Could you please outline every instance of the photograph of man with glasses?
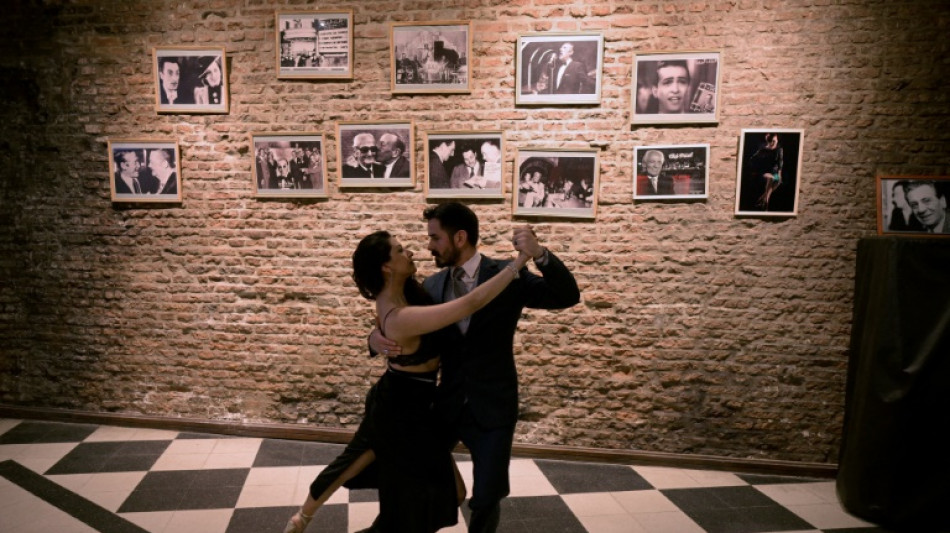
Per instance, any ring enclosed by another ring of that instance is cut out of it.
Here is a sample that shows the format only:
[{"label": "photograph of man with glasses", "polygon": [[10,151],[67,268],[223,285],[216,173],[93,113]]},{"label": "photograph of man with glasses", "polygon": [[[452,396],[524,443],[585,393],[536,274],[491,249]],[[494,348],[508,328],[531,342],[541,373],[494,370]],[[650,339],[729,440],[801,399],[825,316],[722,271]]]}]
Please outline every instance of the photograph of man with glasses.
[{"label": "photograph of man with glasses", "polygon": [[364,132],[353,136],[352,150],[346,162],[342,168],[342,172],[343,178],[385,178],[386,167],[377,161],[377,157],[379,150],[376,139],[372,133]]}]

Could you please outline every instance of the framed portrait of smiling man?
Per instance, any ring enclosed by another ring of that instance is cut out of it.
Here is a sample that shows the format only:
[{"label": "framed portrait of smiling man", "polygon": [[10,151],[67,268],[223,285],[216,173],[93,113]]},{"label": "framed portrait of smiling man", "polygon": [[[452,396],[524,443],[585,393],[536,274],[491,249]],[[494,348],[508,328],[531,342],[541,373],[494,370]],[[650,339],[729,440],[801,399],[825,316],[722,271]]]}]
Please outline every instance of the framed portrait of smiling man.
[{"label": "framed portrait of smiling man", "polygon": [[947,198],[950,194],[950,176],[877,176],[877,204],[878,233],[882,235],[896,235],[950,237],[950,203]]},{"label": "framed portrait of smiling man", "polygon": [[414,122],[393,120],[372,122],[338,122],[336,131],[337,145],[337,157],[341,187],[413,187],[415,171],[413,153],[414,139]]},{"label": "framed portrait of smiling man", "polygon": [[633,124],[660,124],[719,123],[719,93],[721,69],[721,53],[714,51],[697,52],[664,52],[635,55],[633,71]]},{"label": "framed portrait of smiling man", "polygon": [[161,113],[204,114],[227,113],[229,108],[229,96],[225,52],[224,48],[182,47],[153,48],[153,63],[154,71],[156,112]]}]

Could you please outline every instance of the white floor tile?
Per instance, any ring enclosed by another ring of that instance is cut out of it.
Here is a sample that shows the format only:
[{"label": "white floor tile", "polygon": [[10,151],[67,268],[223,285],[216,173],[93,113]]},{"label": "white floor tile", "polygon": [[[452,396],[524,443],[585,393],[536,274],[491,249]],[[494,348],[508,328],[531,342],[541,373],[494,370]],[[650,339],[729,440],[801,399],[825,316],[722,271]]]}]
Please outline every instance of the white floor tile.
[{"label": "white floor tile", "polygon": [[623,517],[628,516],[623,507],[611,494],[606,493],[590,493],[566,494],[561,496],[562,499],[577,517],[609,515]]},{"label": "white floor tile", "polygon": [[379,511],[379,507],[377,502],[361,502],[348,505],[348,532],[351,533],[370,527],[375,519]]},{"label": "white floor tile", "polygon": [[178,511],[174,512],[164,531],[166,533],[225,533],[233,513],[233,509],[213,509],[211,510],[200,510]]},{"label": "white floor tile", "polygon": [[627,515],[606,515],[604,516],[591,516],[577,517],[581,523],[589,533],[653,533],[643,528],[644,527]]},{"label": "white floor tile", "polygon": [[660,492],[656,490],[645,490],[641,491],[631,491],[615,492],[611,493],[612,497],[622,506],[625,512],[630,514],[651,513],[678,512],[678,507],[664,495]]},{"label": "white floor tile", "polygon": [[164,533],[166,530],[175,512],[173,511],[160,511],[156,512],[123,513],[119,515],[125,519],[152,533]]},{"label": "white floor tile", "polygon": [[679,469],[663,467],[635,466],[634,470],[655,488],[660,489],[695,488],[700,486],[696,479],[689,475],[688,471]]},{"label": "white floor tile", "polygon": [[645,513],[633,515],[633,519],[647,531],[651,533],[705,533],[705,531],[686,515],[680,511],[675,512],[653,513]]},{"label": "white floor tile", "polygon": [[789,510],[809,523],[819,529],[833,529],[867,527],[872,525],[849,514],[837,504],[821,503],[822,504],[804,505],[786,505]]}]

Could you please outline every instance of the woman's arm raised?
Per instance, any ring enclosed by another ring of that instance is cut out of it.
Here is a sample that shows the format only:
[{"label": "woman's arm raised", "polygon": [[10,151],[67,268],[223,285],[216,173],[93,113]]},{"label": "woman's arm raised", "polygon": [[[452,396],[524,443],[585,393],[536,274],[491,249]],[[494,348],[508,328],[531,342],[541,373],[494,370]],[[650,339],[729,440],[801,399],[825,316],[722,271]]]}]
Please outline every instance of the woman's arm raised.
[{"label": "woman's arm raised", "polygon": [[523,268],[530,256],[522,251],[515,261],[507,265],[491,278],[460,298],[440,304],[427,306],[408,306],[393,311],[386,323],[387,338],[402,339],[421,335],[435,331],[454,323],[482,308],[502,292],[518,275],[518,271]]}]

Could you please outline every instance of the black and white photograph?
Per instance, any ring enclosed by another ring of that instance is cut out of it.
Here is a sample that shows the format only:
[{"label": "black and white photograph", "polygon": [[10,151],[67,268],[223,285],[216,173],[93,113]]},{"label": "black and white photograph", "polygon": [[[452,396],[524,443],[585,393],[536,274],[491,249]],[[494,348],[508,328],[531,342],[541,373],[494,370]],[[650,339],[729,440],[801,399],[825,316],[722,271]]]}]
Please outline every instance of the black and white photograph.
[{"label": "black and white photograph", "polygon": [[426,160],[426,171],[425,188],[427,197],[452,198],[503,198],[502,172],[504,164],[504,153],[503,134],[499,131],[460,132],[440,131],[432,131],[425,134]]},{"label": "black and white photograph", "polygon": [[283,79],[349,79],[353,77],[353,10],[340,11],[280,12],[276,13],[278,78]]},{"label": "black and white photograph", "polygon": [[782,217],[797,216],[804,138],[804,131],[800,129],[743,129],[741,133],[738,161],[736,203],[735,214],[742,215],[768,217]]},{"label": "black and white photograph", "polygon": [[647,200],[706,199],[708,195],[708,176],[709,144],[704,144],[685,145],[641,146],[634,149],[634,188],[633,199],[638,200]]},{"label": "black and white photograph", "polygon": [[113,202],[157,202],[176,203],[181,202],[182,197],[179,147],[176,141],[152,140],[108,140],[108,149],[110,164],[110,178],[111,198]]},{"label": "black and white photograph", "polygon": [[665,52],[636,55],[633,70],[633,124],[719,123],[719,115],[721,56],[720,52]]},{"label": "black and white photograph", "polygon": [[516,104],[547,104],[551,105],[590,104],[600,104],[601,93],[604,39],[601,33],[540,33],[519,35],[517,43],[516,86]]},{"label": "black and white photograph", "polygon": [[414,127],[412,121],[397,121],[360,122],[338,122],[336,134],[338,151],[337,155],[341,187],[413,187],[415,171],[413,154],[414,138]]},{"label": "black and white photograph", "polygon": [[948,207],[948,195],[950,195],[950,176],[877,176],[877,205],[878,233],[882,235],[894,235],[950,237],[950,207]]},{"label": "black and white photograph", "polygon": [[252,152],[254,156],[254,165],[252,171],[255,193],[259,197],[327,197],[327,187],[325,174],[324,139],[320,133],[261,133],[252,135]]},{"label": "black and white photograph", "polygon": [[154,72],[156,112],[161,113],[204,114],[227,113],[229,108],[229,97],[225,50],[221,48],[203,48],[166,47],[153,49],[153,66]]},{"label": "black and white photograph", "polygon": [[391,91],[395,93],[471,93],[470,65],[472,46],[472,23],[468,21],[440,21],[423,23],[415,22],[392,23],[390,37]]},{"label": "black and white photograph", "polygon": [[542,216],[546,217],[595,218],[597,205],[599,182],[599,164],[597,149],[537,148],[518,150],[516,158],[513,192],[513,211],[516,216]]}]

